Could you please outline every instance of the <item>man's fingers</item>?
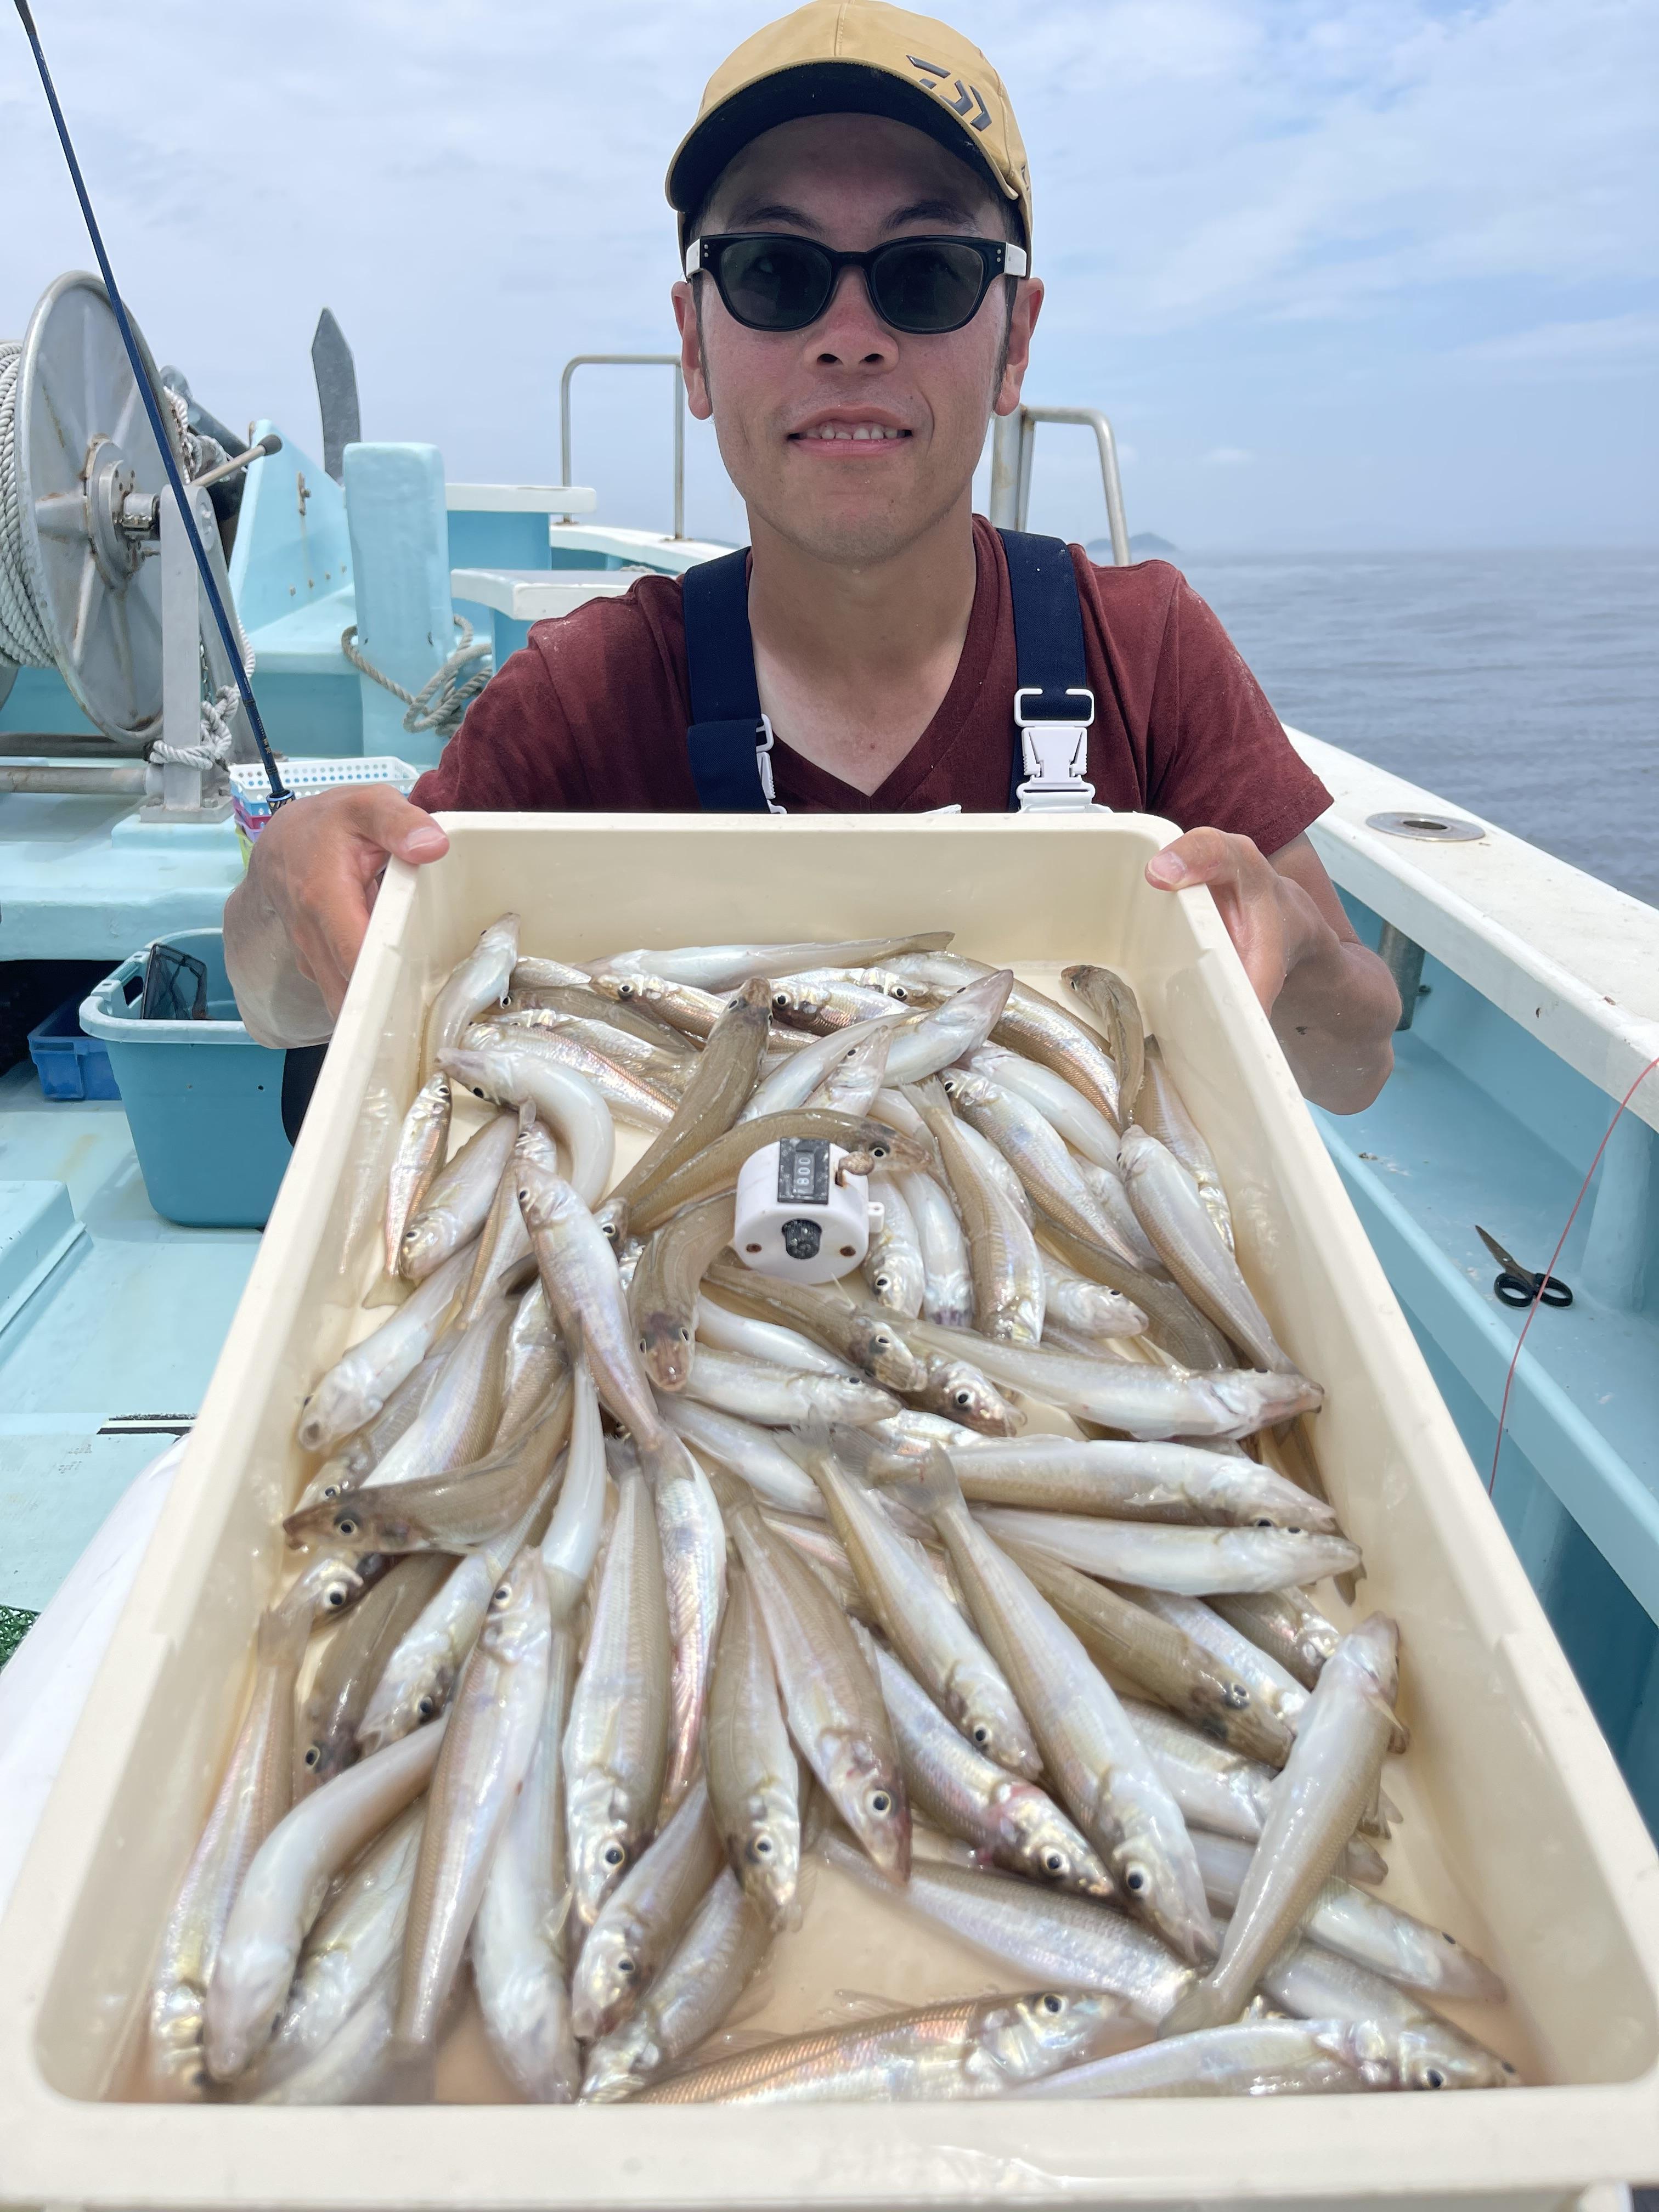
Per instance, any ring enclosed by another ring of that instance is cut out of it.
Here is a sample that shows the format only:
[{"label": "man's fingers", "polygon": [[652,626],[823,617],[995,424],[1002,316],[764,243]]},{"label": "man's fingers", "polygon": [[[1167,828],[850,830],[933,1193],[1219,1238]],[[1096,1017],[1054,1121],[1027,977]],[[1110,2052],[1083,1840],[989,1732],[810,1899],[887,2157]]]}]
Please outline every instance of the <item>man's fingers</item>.
[{"label": "man's fingers", "polygon": [[354,825],[359,835],[386,855],[396,857],[412,865],[422,865],[443,857],[448,848],[448,837],[434,819],[391,787],[362,787],[356,795],[361,802]]},{"label": "man's fingers", "polygon": [[1243,842],[1215,829],[1200,828],[1183,834],[1148,861],[1145,872],[1147,881],[1158,888],[1176,889],[1212,884],[1238,876],[1241,858],[1234,848]]}]

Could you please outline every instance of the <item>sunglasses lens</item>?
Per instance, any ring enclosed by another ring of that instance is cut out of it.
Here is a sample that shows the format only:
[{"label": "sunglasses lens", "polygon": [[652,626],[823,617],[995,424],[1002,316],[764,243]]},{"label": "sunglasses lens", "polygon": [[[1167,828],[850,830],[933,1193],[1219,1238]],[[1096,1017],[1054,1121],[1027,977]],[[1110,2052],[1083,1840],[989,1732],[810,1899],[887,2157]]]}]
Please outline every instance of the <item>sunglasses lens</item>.
[{"label": "sunglasses lens", "polygon": [[805,328],[821,314],[829,299],[834,275],[827,256],[811,241],[782,236],[738,240],[722,250],[718,273],[720,289],[730,311],[739,321],[762,330],[788,331]]},{"label": "sunglasses lens", "polygon": [[896,329],[917,334],[945,332],[963,326],[975,314],[988,283],[984,260],[971,246],[933,240],[896,243],[878,253],[870,270],[871,295],[878,313]]}]

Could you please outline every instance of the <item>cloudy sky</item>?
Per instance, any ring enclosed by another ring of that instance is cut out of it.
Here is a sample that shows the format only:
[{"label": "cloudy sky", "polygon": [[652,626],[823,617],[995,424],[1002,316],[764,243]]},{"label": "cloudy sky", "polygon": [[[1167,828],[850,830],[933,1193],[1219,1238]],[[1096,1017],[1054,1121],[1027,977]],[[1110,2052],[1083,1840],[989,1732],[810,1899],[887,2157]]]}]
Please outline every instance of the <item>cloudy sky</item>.
[{"label": "cloudy sky", "polygon": [[[1653,148],[1659,85],[1659,10],[1640,0],[958,0],[952,19],[986,47],[1010,86],[1032,158],[1038,263],[1050,289],[1028,397],[1106,407],[1123,442],[1129,521],[1193,548],[1621,544],[1656,539],[1653,377],[1659,350]],[[319,442],[307,348],[319,307],[331,306],[356,349],[366,435],[437,442],[453,477],[557,480],[557,372],[574,351],[657,349],[672,343],[672,234],[660,177],[710,68],[777,6],[752,0],[34,0],[118,274],[158,357],[182,363],[200,398],[233,423],[267,414],[305,447]],[[0,121],[11,207],[0,236],[0,333],[18,337],[44,284],[91,258],[11,9],[0,21]],[[635,370],[578,393],[574,470],[611,519],[667,524],[668,373]],[[1045,432],[1032,522],[1087,538],[1104,526],[1082,433]],[[693,431],[690,527],[734,540],[742,521],[706,432]]]}]

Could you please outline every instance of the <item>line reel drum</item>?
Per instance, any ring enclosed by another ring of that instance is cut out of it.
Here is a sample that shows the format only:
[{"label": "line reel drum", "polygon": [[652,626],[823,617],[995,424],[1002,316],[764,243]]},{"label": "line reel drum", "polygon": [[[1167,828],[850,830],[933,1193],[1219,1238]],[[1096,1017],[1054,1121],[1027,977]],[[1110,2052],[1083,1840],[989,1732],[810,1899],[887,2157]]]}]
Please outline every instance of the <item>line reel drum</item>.
[{"label": "line reel drum", "polygon": [[[106,293],[97,276],[72,272],[58,278],[39,302],[21,347],[0,343],[0,701],[11,688],[16,665],[57,666],[78,706],[102,733],[112,755],[143,755],[149,763],[145,812],[152,818],[219,818],[230,811],[225,760],[257,757],[216,626],[203,623],[195,564]],[[214,507],[204,478],[189,484],[192,459],[182,434],[174,442],[203,544],[228,606],[231,599]],[[174,412],[141,334],[135,336],[165,421]],[[204,674],[214,696],[204,708]]]}]

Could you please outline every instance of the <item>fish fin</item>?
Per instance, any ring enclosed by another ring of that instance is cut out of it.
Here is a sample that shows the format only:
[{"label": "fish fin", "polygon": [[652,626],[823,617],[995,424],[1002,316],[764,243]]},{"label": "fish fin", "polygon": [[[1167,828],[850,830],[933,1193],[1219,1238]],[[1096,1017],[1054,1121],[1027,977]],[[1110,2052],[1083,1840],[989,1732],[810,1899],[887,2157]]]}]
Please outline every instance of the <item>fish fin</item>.
[{"label": "fish fin", "polygon": [[901,2000],[879,1993],[838,1988],[820,2008],[830,2020],[845,2022],[862,2022],[890,2016],[908,2008]]},{"label": "fish fin", "polygon": [[[811,1437],[814,1448],[827,1451],[844,1474],[865,1486],[874,1486],[879,1479],[872,1473],[872,1462],[883,1454],[880,1443],[865,1431],[844,1424],[830,1425],[824,1423],[822,1441]],[[793,1431],[796,1436],[807,1437],[806,1428]],[[815,1432],[821,1418],[815,1415],[812,1425]]]},{"label": "fish fin", "polygon": [[664,1426],[658,1437],[648,1443],[637,1443],[641,1463],[653,1496],[660,1482],[684,1480],[695,1481],[695,1469],[684,1441],[673,1431]]},{"label": "fish fin", "polygon": [[1194,1984],[1158,2025],[1158,2034],[1159,2039],[1199,2032],[1223,2025],[1233,2016],[1218,2002],[1212,1984],[1206,1979]]},{"label": "fish fin", "polygon": [[729,1516],[750,1507],[753,1504],[753,1495],[747,1485],[718,1464],[711,1463],[705,1468],[708,1477],[723,1515]]},{"label": "fish fin", "polygon": [[793,1432],[810,1452],[836,1455],[836,1440],[830,1425],[821,1411],[814,1407],[803,1422],[793,1425]]},{"label": "fish fin", "polygon": [[436,2052],[428,2045],[393,2041],[388,2044],[375,2079],[366,2096],[366,2101],[398,2105],[428,2104],[434,2100]]},{"label": "fish fin", "polygon": [[924,1113],[929,1109],[950,1111],[948,1097],[937,1076],[931,1076],[917,1083],[899,1085],[900,1092],[917,1111]]},{"label": "fish fin", "polygon": [[940,1445],[933,1446],[915,1488],[915,1498],[907,1498],[919,1510],[935,1521],[942,1513],[965,1509],[961,1486],[949,1455]]},{"label": "fish fin", "polygon": [[1349,1881],[1373,1886],[1382,1883],[1387,1877],[1388,1863],[1370,1842],[1357,1835],[1346,1845],[1345,1856],[1338,1862],[1336,1872]]}]

